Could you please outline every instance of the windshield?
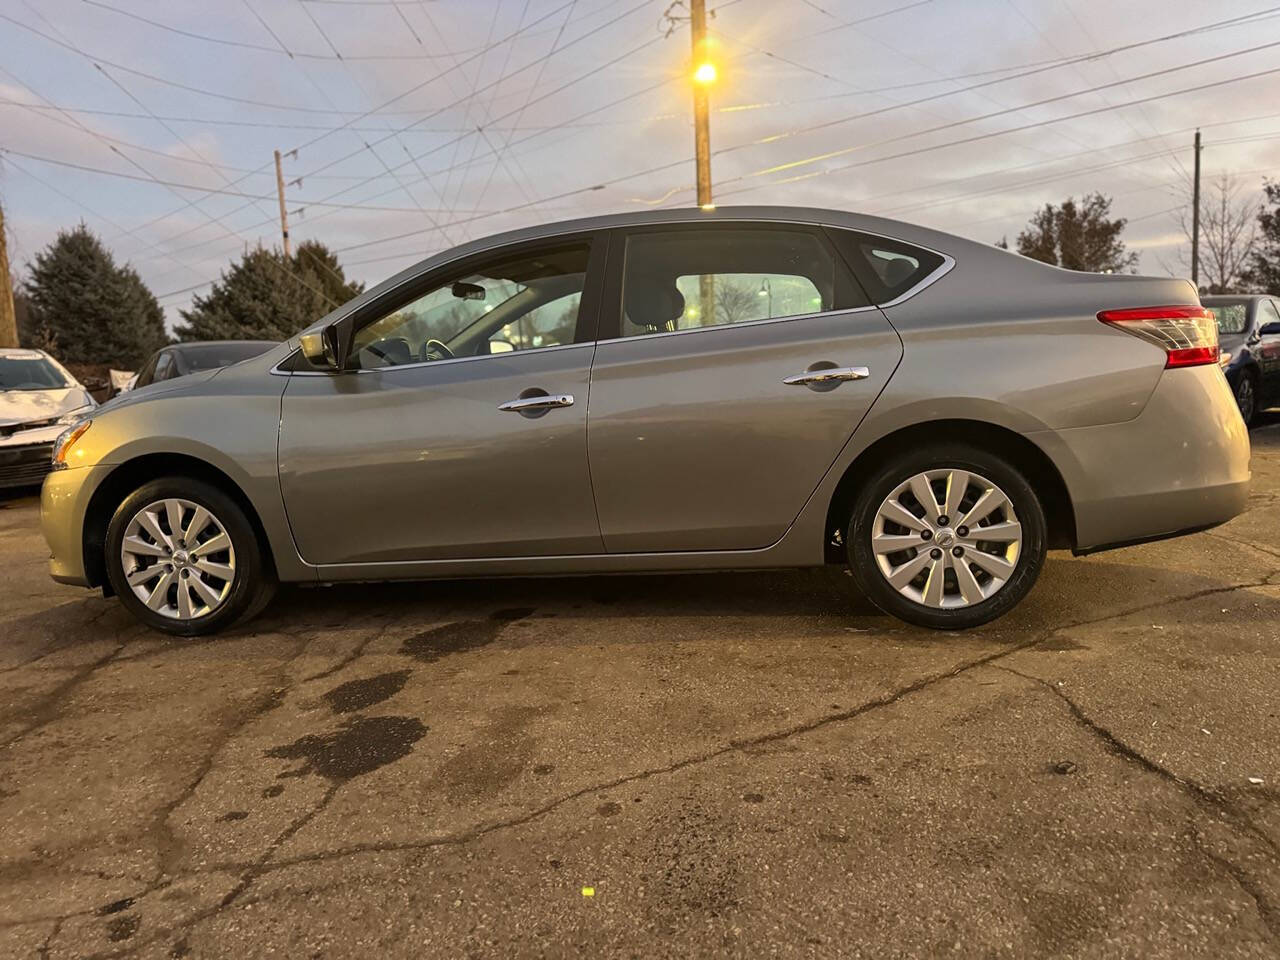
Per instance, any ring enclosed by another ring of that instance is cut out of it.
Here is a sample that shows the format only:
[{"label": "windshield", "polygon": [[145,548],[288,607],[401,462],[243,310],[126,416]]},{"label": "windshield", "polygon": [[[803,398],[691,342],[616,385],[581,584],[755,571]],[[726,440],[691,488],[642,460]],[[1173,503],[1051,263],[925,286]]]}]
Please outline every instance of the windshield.
[{"label": "windshield", "polygon": [[195,372],[218,368],[260,355],[273,347],[275,342],[237,342],[217,343],[193,347],[181,348],[181,353],[189,372]]},{"label": "windshield", "polygon": [[1246,331],[1248,320],[1248,307],[1247,302],[1235,302],[1237,303],[1207,304],[1208,309],[1215,315],[1220,335],[1242,334]]},{"label": "windshield", "polygon": [[65,388],[69,385],[65,377],[48,359],[38,356],[0,356],[0,390],[41,390]]}]

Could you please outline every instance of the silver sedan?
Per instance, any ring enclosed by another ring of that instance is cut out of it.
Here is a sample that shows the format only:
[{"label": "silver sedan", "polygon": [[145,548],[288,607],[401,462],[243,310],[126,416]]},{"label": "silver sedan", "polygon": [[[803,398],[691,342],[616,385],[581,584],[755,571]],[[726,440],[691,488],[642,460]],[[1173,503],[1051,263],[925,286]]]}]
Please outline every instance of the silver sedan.
[{"label": "silver sedan", "polygon": [[259,358],[126,394],[70,427],[57,443],[41,506],[54,579],[112,592],[147,625],[178,634],[209,633],[248,617],[269,600],[274,583],[805,566],[848,563],[858,586],[881,609],[913,623],[949,630],[981,624],[1008,611],[1030,591],[1050,547],[1086,552],[1213,527],[1244,509],[1249,481],[1249,438],[1218,364],[1217,328],[1188,281],[1066,272],[981,244],[903,223],[836,211],[766,207],[656,212],[551,224],[476,241],[436,256],[380,284]]}]

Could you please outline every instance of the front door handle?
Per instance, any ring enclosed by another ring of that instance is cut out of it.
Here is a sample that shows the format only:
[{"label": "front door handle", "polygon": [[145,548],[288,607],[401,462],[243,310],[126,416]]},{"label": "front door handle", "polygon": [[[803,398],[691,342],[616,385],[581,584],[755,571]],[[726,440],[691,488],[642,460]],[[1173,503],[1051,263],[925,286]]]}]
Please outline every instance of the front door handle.
[{"label": "front door handle", "polygon": [[788,385],[808,385],[867,379],[870,375],[869,369],[863,365],[855,367],[834,367],[809,370],[801,374],[785,377],[782,382]]},{"label": "front door handle", "polygon": [[520,398],[500,404],[498,410],[505,411],[524,412],[572,406],[574,402],[574,396],[567,394],[548,395],[544,394]]}]

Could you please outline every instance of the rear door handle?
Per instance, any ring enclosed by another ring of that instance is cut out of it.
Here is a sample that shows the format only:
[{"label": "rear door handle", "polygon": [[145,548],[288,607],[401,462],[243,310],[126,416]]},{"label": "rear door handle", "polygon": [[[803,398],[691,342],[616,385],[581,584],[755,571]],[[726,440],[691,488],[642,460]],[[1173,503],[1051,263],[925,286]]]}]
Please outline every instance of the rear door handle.
[{"label": "rear door handle", "polygon": [[870,376],[869,368],[863,366],[855,367],[838,367],[810,370],[803,373],[785,377],[782,382],[788,385],[805,385],[818,384],[839,381],[848,381],[865,379]]},{"label": "rear door handle", "polygon": [[498,408],[501,411],[525,412],[533,410],[567,407],[574,405],[574,396],[567,394],[560,394],[556,395],[542,395],[520,398],[500,404]]}]

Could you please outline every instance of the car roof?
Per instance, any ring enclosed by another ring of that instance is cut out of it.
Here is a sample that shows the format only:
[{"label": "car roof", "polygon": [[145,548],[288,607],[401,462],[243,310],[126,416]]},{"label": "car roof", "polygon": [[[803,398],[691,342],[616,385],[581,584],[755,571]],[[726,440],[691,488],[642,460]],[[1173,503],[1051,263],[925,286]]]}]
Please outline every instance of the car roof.
[{"label": "car roof", "polygon": [[[578,219],[544,222],[484,237],[440,250],[373,286],[305,329],[317,330],[339,315],[352,312],[392,289],[431,269],[451,261],[508,245],[562,236],[649,225],[696,223],[786,223],[828,226],[892,238],[946,255],[954,260],[963,252],[989,251],[996,249],[987,244],[917,225],[861,213],[823,208],[771,205],[646,210],[601,215]],[[397,238],[414,244],[410,237],[421,237],[428,230],[416,230]]]},{"label": "car roof", "polygon": [[33,348],[11,347],[0,347],[0,357],[12,359],[48,359],[48,355],[43,351]]}]

